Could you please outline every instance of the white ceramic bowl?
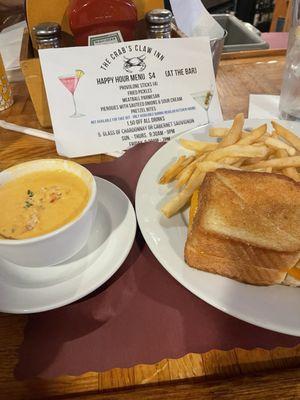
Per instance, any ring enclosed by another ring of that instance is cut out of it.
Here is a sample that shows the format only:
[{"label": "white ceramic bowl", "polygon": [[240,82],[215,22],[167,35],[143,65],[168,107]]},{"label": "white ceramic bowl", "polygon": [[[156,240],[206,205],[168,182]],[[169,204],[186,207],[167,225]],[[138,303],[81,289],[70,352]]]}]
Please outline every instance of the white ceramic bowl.
[{"label": "white ceramic bowl", "polygon": [[74,162],[68,160],[54,159],[43,159],[39,160],[26,162],[7,169],[0,173],[0,186],[9,181],[23,175],[37,171],[53,170],[62,169],[73,173],[81,178],[88,187],[90,195],[88,202],[83,211],[74,220],[58,229],[44,235],[32,238],[19,240],[12,240],[0,239],[0,257],[4,258],[16,264],[31,267],[38,267],[54,265],[66,260],[78,252],[86,243],[89,236],[96,211],[96,184],[93,175],[84,167]]}]

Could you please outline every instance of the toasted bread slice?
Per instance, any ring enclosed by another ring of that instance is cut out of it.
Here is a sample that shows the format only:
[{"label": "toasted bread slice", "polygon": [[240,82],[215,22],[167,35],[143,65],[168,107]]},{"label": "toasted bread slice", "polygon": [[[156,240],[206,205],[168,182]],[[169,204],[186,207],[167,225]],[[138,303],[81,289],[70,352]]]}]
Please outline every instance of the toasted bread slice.
[{"label": "toasted bread slice", "polygon": [[195,220],[192,229],[188,236],[185,247],[185,261],[190,266],[205,271],[217,274],[246,283],[257,285],[268,285],[279,284],[283,282],[287,275],[287,271],[295,265],[298,261],[300,256],[300,252],[290,253],[283,253],[254,247],[243,243],[230,240],[207,233],[201,229]]},{"label": "toasted bread slice", "polygon": [[199,200],[201,204],[198,221],[202,229],[208,232],[258,247],[283,252],[294,252],[300,250],[300,184],[285,176],[277,174],[238,171],[219,169],[214,172],[208,173],[201,187]]}]

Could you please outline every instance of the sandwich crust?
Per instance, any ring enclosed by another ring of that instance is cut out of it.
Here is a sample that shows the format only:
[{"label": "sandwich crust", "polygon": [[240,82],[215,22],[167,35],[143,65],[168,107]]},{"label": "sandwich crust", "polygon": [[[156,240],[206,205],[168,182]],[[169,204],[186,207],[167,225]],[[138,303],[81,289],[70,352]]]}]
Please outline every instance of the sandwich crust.
[{"label": "sandwich crust", "polygon": [[208,173],[201,187],[199,200],[201,205],[197,215],[197,222],[201,227],[206,232],[265,249],[273,250],[279,252],[295,252],[300,250],[300,184],[295,182],[291,179],[282,175],[257,172],[234,171],[223,169],[219,169],[214,172]]},{"label": "sandwich crust", "polygon": [[[295,286],[299,283],[295,277],[289,275],[287,271],[296,266],[300,266],[300,251],[280,251],[262,247],[268,245],[269,236],[273,239],[272,232],[276,230],[275,239],[281,244],[278,238],[286,228],[289,232],[289,224],[292,220],[290,199],[294,200],[299,193],[299,187],[285,177],[279,179],[279,188],[285,192],[274,193],[274,182],[278,183],[278,175],[272,176],[265,174],[261,179],[261,173],[233,172],[225,170],[218,170],[213,173],[209,173],[201,186],[197,211],[194,217],[185,246],[185,260],[189,266],[205,271],[214,273],[246,283],[258,285],[286,284]],[[279,216],[280,224],[278,231],[274,225],[268,221],[275,212],[275,220]],[[294,244],[294,237],[297,233],[297,229],[294,229],[294,236],[290,235],[288,239]],[[260,246],[248,244],[258,237],[256,241]],[[286,195],[292,196],[286,199]],[[254,178],[257,185],[253,183]]]},{"label": "sandwich crust", "polygon": [[206,232],[201,229],[195,220],[185,245],[185,260],[188,265],[194,268],[228,277],[242,282],[257,285],[269,285],[282,283],[286,277],[287,271],[297,263],[300,257],[300,252],[290,253],[286,253],[263,249],[255,247],[239,242],[222,238]]}]

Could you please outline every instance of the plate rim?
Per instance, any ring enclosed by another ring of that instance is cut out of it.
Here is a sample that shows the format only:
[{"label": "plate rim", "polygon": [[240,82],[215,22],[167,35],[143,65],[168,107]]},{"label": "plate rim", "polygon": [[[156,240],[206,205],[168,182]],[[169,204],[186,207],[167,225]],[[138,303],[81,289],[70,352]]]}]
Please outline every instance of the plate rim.
[{"label": "plate rim", "polygon": [[[0,307],[0,312],[11,314],[33,314],[41,312],[44,312],[56,309],[75,302],[85,297],[103,285],[115,274],[122,265],[131,250],[136,236],[137,222],[136,215],[132,203],[124,191],[122,190],[116,185],[110,181],[97,176],[94,176],[97,186],[97,193],[99,192],[99,184],[102,192],[104,184],[112,187],[119,192],[121,197],[127,201],[129,206],[128,208],[130,216],[131,222],[128,226],[128,236],[122,253],[119,259],[111,269],[104,279],[101,279],[101,283],[98,282],[93,285],[89,286],[87,290],[82,290],[77,294],[57,303],[53,303],[50,305],[46,305],[42,307],[38,307],[19,309],[7,309]],[[79,276],[88,273],[89,268],[96,263],[100,261],[101,253],[97,258],[82,271],[77,275]],[[47,286],[43,289],[47,290]],[[67,285],[68,280],[67,278],[66,283]],[[36,288],[30,288],[33,290]],[[49,285],[53,287],[54,285]]]},{"label": "plate rim", "polygon": [[[300,325],[298,329],[287,328],[274,322],[265,322],[250,316],[244,315],[238,312],[233,311],[215,301],[207,295],[202,293],[200,297],[199,292],[192,285],[181,279],[178,276],[176,272],[172,271],[172,267],[168,266],[164,256],[158,252],[157,252],[153,243],[150,239],[151,239],[147,232],[144,228],[142,218],[141,218],[139,193],[141,189],[141,185],[147,165],[154,161],[160,152],[166,151],[167,148],[173,146],[180,137],[199,131],[199,134],[206,132],[209,127],[214,126],[225,126],[230,124],[234,120],[217,121],[203,127],[199,126],[189,131],[182,132],[155,152],[145,165],[140,175],[137,185],[135,199],[135,206],[138,225],[146,242],[154,256],[159,262],[174,279],[196,296],[207,303],[219,310],[238,319],[259,327],[280,333],[300,337]],[[245,126],[247,123],[257,124],[270,123],[272,119],[264,118],[246,118],[244,124]],[[300,122],[296,121],[278,120],[284,124],[287,123],[288,125],[293,124],[299,125],[299,133],[300,131]],[[278,119],[274,117],[274,121]]]}]

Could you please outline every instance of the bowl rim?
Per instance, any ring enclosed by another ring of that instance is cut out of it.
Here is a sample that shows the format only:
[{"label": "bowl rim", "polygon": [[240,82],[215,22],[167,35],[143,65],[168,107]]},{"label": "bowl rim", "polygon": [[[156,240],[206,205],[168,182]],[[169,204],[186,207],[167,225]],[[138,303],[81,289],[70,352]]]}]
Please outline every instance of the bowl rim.
[{"label": "bowl rim", "polygon": [[97,189],[96,183],[93,175],[87,168],[80,164],[76,162],[67,159],[53,158],[41,159],[28,161],[17,164],[1,171],[0,176],[5,173],[16,168],[20,168],[24,165],[53,161],[63,164],[74,164],[81,169],[85,170],[91,178],[91,187],[89,199],[86,205],[76,218],[64,225],[52,231],[42,235],[31,238],[23,239],[0,239],[0,248],[2,245],[15,246],[29,244],[43,241],[64,232],[81,219],[90,209],[93,205],[95,201],[96,197]]}]

